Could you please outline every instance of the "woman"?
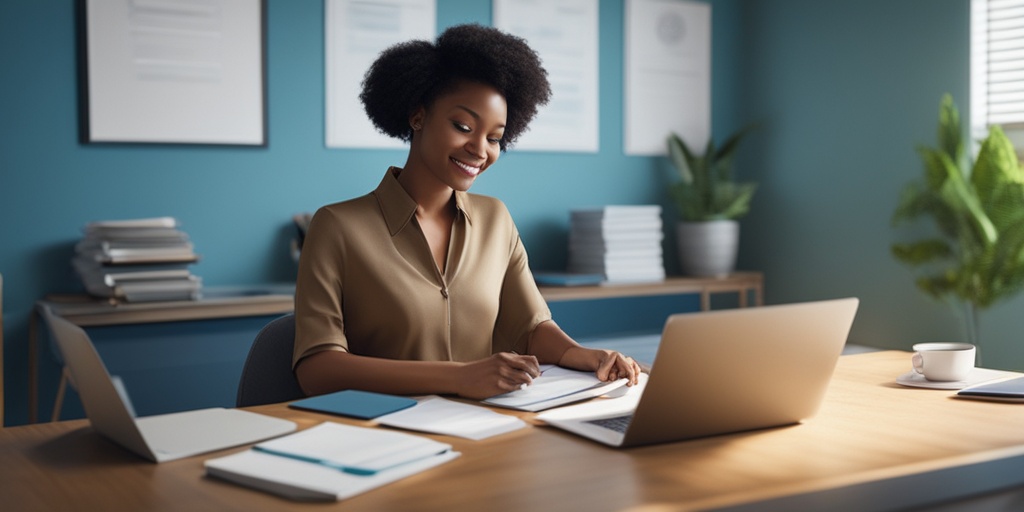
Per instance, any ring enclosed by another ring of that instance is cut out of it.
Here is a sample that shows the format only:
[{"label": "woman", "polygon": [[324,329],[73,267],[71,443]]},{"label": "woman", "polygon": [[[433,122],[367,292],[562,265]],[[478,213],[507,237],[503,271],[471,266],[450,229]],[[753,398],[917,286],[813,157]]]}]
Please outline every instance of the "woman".
[{"label": "woman", "polygon": [[550,86],[537,56],[522,39],[480,25],[463,25],[447,29],[434,44],[423,41],[403,43],[384,51],[366,74],[360,97],[370,118],[381,132],[411,143],[405,166],[388,170],[376,190],[363,197],[322,207],[313,217],[303,246],[296,291],[296,337],[293,366],[303,390],[310,396],[349,388],[396,394],[452,394],[479,400],[517,389],[539,376],[539,362],[594,372],[603,381],[625,378],[635,384],[640,371],[637,363],[615,351],[586,349],[573,341],[554,322],[534,282],[519,235],[506,207],[495,198],[466,193],[473,183],[525,129],[530,120],[550,96]]}]

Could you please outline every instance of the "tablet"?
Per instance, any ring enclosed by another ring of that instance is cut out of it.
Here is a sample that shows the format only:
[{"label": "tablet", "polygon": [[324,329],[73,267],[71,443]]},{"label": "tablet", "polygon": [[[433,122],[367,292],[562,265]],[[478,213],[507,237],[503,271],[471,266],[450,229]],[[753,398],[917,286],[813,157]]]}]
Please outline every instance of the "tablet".
[{"label": "tablet", "polygon": [[1001,401],[1024,402],[1024,377],[1017,377],[988,383],[984,383],[964,388],[957,392],[958,397]]}]

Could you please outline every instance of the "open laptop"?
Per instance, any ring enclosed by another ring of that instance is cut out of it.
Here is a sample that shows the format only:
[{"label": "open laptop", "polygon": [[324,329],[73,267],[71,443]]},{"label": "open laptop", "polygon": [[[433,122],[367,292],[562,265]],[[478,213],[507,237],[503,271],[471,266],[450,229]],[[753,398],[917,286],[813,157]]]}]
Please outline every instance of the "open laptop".
[{"label": "open laptop", "polygon": [[94,429],[112,441],[154,462],[162,462],[255,442],[295,431],[297,426],[294,422],[236,409],[214,408],[135,418],[126,394],[121,394],[95,349],[86,332],[81,328],[43,308],[43,314],[55,339],[72,382],[79,393],[86,415]]},{"label": "open laptop", "polygon": [[667,442],[797,423],[816,413],[848,336],[859,302],[855,297],[833,300],[673,315],[668,318],[649,377],[634,410],[606,412],[592,407],[584,414],[551,413],[538,417],[548,424],[614,447],[627,447]]}]

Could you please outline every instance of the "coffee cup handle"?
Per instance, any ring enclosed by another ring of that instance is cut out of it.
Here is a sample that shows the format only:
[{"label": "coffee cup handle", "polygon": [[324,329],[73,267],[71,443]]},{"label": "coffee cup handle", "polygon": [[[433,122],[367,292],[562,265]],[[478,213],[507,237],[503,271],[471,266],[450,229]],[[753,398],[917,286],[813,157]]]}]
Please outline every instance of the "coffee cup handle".
[{"label": "coffee cup handle", "polygon": [[913,369],[917,374],[923,374],[923,356],[919,352],[915,352],[912,357],[912,361]]}]

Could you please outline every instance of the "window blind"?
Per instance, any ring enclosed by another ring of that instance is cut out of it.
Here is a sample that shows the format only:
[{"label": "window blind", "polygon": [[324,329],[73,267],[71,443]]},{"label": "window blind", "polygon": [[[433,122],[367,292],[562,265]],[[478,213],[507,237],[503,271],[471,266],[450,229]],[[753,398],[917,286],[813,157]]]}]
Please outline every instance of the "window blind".
[{"label": "window blind", "polygon": [[971,114],[975,130],[982,130],[991,125],[1000,125],[1005,128],[1024,129],[1024,0],[971,0]]}]

